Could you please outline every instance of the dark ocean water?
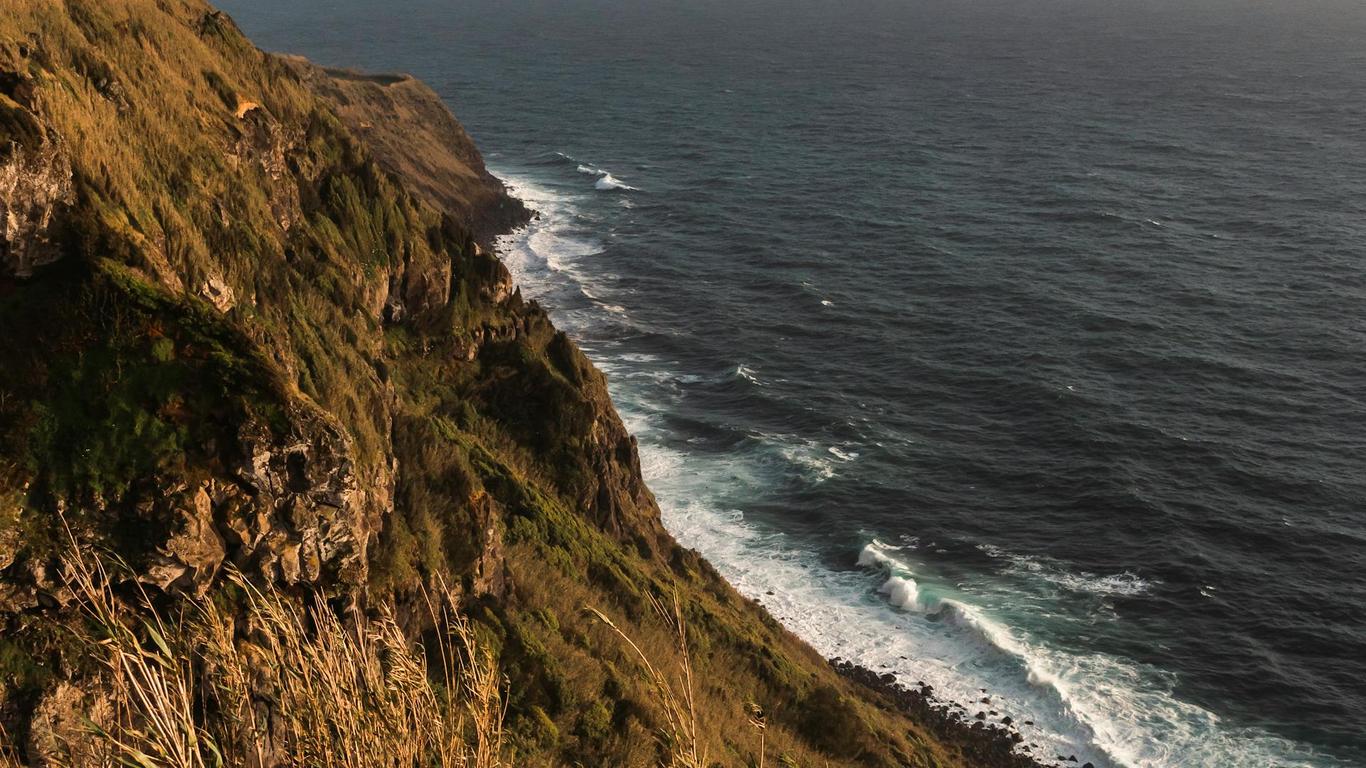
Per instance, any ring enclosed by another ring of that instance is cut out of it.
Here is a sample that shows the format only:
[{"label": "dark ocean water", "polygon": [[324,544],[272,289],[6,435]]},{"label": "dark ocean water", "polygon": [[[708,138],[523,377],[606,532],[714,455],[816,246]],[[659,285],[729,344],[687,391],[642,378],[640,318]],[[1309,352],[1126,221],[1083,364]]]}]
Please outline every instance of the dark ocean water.
[{"label": "dark ocean water", "polygon": [[1366,3],[1101,0],[785,0],[474,0],[221,0],[259,44],[336,64],[416,73],[445,97],[501,173],[543,216],[502,248],[527,293],[542,300],[608,374],[673,532],[820,650],[927,683],[976,712],[984,688],[999,714],[1036,722],[1024,732],[1043,751],[1116,766],[1366,766]]}]

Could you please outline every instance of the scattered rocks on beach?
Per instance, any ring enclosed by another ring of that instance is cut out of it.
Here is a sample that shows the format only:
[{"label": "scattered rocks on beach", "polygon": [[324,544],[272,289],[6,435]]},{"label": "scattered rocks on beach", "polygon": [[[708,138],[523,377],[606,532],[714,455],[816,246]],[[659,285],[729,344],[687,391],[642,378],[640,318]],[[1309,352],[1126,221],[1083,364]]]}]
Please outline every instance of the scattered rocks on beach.
[{"label": "scattered rocks on beach", "polygon": [[[976,768],[1041,768],[1045,764],[1029,754],[1029,746],[1021,746],[1024,736],[1013,728],[1013,720],[1007,716],[998,724],[985,722],[988,716],[986,709],[969,716],[960,703],[934,700],[933,686],[919,680],[913,688],[897,683],[894,675],[876,672],[843,659],[831,660],[831,665],[842,675],[887,696],[895,706],[923,724],[940,740],[956,745]],[[990,697],[984,697],[981,702],[990,704]]]}]

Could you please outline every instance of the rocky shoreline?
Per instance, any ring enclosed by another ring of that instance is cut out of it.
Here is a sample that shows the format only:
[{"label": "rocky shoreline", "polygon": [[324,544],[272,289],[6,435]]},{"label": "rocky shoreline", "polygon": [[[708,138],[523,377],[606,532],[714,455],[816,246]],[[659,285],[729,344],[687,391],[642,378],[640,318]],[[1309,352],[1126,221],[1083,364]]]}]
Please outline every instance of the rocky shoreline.
[{"label": "rocky shoreline", "polygon": [[941,741],[955,745],[980,768],[1044,768],[1051,765],[1075,765],[1081,768],[1096,768],[1091,762],[1080,762],[1075,755],[1045,757],[1029,754],[1038,746],[1026,743],[1023,734],[1015,727],[1012,718],[987,709],[970,714],[961,704],[943,701],[935,697],[933,687],[922,682],[913,687],[906,686],[890,673],[878,673],[840,657],[828,662],[837,673],[884,696],[900,711],[920,723]]}]

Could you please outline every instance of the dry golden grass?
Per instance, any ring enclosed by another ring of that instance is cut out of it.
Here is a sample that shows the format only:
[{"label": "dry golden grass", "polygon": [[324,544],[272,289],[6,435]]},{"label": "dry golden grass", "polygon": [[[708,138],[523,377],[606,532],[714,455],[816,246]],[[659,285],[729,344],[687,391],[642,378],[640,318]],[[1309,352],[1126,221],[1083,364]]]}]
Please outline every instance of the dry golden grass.
[{"label": "dry golden grass", "polygon": [[679,598],[675,592],[668,607],[653,594],[647,593],[654,611],[665,622],[676,645],[677,655],[676,669],[672,672],[653,661],[645,650],[602,611],[589,607],[589,611],[609,628],[629,646],[640,663],[645,678],[665,716],[666,723],[659,734],[661,744],[669,754],[669,768],[708,768],[707,753],[699,733],[693,669],[688,639],[688,630]]},{"label": "dry golden grass", "polygon": [[[190,656],[173,652],[167,638],[176,639],[156,612],[149,609],[137,619],[124,610],[116,597],[103,562],[74,548],[66,564],[79,605],[96,631],[90,639],[96,649],[103,652],[102,660],[108,669],[116,721],[112,723],[88,724],[96,742],[103,742],[103,762],[143,768],[175,767],[196,768],[222,764],[221,752],[194,717],[194,662]],[[139,594],[143,605],[150,608],[150,601],[145,593]]]},{"label": "dry golden grass", "polygon": [[422,645],[411,643],[388,610],[381,609],[376,617],[341,616],[320,599],[306,606],[271,589],[254,586],[238,573],[229,577],[242,596],[240,613],[208,600],[193,604],[182,619],[170,620],[159,615],[146,593],[132,609],[117,597],[107,570],[100,559],[75,551],[67,563],[78,602],[95,630],[89,638],[107,669],[115,721],[89,725],[91,738],[106,749],[98,764],[134,768],[204,768],[269,763],[287,766],[469,768],[498,768],[505,765],[503,742],[504,683],[492,654],[479,647],[469,623],[454,611],[448,595],[429,600],[437,657],[431,666]]},{"label": "dry golden grass", "polygon": [[23,764],[12,739],[7,730],[0,724],[0,768],[20,768]]}]

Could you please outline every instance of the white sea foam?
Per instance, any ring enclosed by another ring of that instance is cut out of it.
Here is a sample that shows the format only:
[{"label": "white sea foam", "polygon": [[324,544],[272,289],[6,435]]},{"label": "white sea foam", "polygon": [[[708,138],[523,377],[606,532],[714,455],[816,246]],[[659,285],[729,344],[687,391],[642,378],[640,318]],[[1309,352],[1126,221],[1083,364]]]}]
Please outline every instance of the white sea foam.
[{"label": "white sea foam", "polygon": [[857,562],[860,567],[882,569],[886,578],[878,588],[879,593],[886,596],[888,603],[897,608],[910,611],[921,611],[927,607],[922,602],[919,586],[908,563],[889,554],[898,550],[875,539],[860,551]]},{"label": "white sea foam", "polygon": [[736,367],[734,374],[757,386],[764,386],[764,382],[760,380],[754,371],[746,366],[743,362]]},{"label": "white sea foam", "polygon": [[580,163],[567,155],[556,153],[567,160],[577,163],[576,168],[578,173],[589,175],[597,177],[594,186],[598,191],[636,191],[635,187],[629,185],[616,178],[609,171],[584,163]]},{"label": "white sea foam", "polygon": [[837,446],[831,446],[827,448],[827,452],[841,460],[847,462],[856,460],[860,455],[858,452]]},{"label": "white sea foam", "polygon": [[990,556],[1007,562],[1007,573],[1030,576],[1074,592],[1106,596],[1137,596],[1149,592],[1155,584],[1128,570],[1118,573],[1101,575],[1086,571],[1071,571],[1063,564],[1051,558],[1012,553],[993,545],[980,545],[979,549]]},{"label": "white sea foam", "polygon": [[914,579],[900,576],[892,576],[879,588],[879,592],[886,595],[889,603],[894,606],[906,610],[916,610],[920,608],[918,586]]},{"label": "white sea foam", "polygon": [[818,483],[828,480],[836,474],[834,463],[828,455],[822,455],[813,443],[793,441],[790,437],[782,436],[774,440],[779,452],[788,462],[801,470],[810,481]]},{"label": "white sea foam", "polygon": [[891,553],[901,551],[903,548],[886,544],[874,538],[860,550],[856,563],[861,567],[881,566],[890,569],[898,568],[909,571],[909,566],[893,557]]},{"label": "white sea foam", "polygon": [[595,188],[600,191],[624,190],[629,191],[633,191],[637,189],[617,179],[611,174],[603,171],[602,174],[595,183]]}]

